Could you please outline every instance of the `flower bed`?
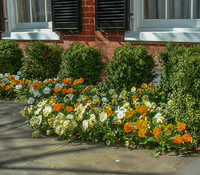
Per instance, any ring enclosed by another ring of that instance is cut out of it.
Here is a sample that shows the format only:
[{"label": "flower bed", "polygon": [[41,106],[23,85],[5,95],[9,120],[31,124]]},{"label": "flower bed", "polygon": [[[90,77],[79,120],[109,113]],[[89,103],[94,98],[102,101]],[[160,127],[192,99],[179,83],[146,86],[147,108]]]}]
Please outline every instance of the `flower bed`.
[{"label": "flower bed", "polygon": [[33,128],[33,137],[38,137],[43,134],[50,135],[56,134],[60,138],[72,141],[76,139],[91,140],[94,142],[105,142],[109,145],[118,142],[122,142],[128,147],[133,146],[139,148],[155,148],[155,155],[173,151],[183,154],[186,154],[188,150],[196,145],[199,142],[192,137],[187,129],[187,125],[178,121],[172,116],[168,114],[170,107],[171,101],[167,99],[165,94],[160,86],[154,86],[153,83],[147,84],[144,83],[140,88],[133,87],[129,90],[123,90],[118,94],[115,89],[111,89],[105,84],[100,84],[96,86],[91,86],[85,85],[82,78],[74,80],[70,78],[63,79],[49,79],[42,82],[35,80],[32,82],[23,78],[21,80],[19,75],[15,76],[7,74],[0,76],[0,92],[1,98],[14,97],[31,105],[20,112],[26,119],[29,127]]}]

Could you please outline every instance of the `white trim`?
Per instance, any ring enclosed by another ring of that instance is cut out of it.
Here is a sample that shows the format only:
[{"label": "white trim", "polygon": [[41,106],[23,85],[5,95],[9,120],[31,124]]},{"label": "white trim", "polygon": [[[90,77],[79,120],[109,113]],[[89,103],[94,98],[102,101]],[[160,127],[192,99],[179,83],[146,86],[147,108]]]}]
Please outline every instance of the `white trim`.
[{"label": "white trim", "polygon": [[[143,0],[132,0],[130,1],[134,4],[130,7],[131,12],[133,12],[134,16],[134,17],[130,19],[134,20],[130,23],[134,25],[132,26],[131,27],[131,31],[125,33],[125,41],[145,41],[170,42],[168,41],[177,42],[189,42],[200,43],[200,19],[183,19],[179,20],[173,19],[174,20],[168,19],[159,19],[155,20],[151,19],[146,20],[142,20],[143,13],[142,6],[141,7],[142,3]],[[165,14],[167,13],[165,9]]]},{"label": "white trim", "polygon": [[186,32],[176,31],[142,31],[140,32],[126,32],[125,35],[125,41],[149,41],[166,42],[170,42],[168,41],[175,42],[187,42],[200,43],[200,31],[198,32],[190,32],[184,31]]},{"label": "white trim", "polygon": [[54,32],[52,32],[52,29],[26,29],[22,30],[13,30],[12,32],[2,33],[2,39],[6,39],[21,40],[60,40],[60,33]]}]

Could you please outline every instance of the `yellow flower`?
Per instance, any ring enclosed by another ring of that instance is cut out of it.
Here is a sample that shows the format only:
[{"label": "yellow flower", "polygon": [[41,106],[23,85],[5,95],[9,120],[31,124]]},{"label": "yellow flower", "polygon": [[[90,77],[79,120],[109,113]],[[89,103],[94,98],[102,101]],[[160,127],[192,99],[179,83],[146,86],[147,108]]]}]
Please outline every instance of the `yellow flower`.
[{"label": "yellow flower", "polygon": [[138,137],[143,137],[144,138],[146,133],[149,132],[145,129],[141,129],[138,134],[140,136]]}]

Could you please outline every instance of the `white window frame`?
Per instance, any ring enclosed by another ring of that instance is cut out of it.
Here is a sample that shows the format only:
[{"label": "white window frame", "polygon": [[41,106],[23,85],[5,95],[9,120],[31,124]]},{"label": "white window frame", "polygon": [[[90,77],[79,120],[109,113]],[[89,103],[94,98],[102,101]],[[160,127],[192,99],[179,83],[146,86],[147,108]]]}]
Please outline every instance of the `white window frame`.
[{"label": "white window frame", "polygon": [[6,5],[6,13],[7,21],[6,19],[7,27],[7,31],[4,33],[2,33],[2,39],[7,39],[26,40],[60,40],[60,34],[52,31],[52,22],[40,22],[22,23],[18,23],[17,10],[16,0],[4,0],[4,1]]},{"label": "white window frame", "polygon": [[[175,42],[200,42],[199,37],[200,39],[200,19],[143,19],[143,0],[131,0],[130,12],[134,14],[131,18],[131,29],[130,31],[125,33],[125,40],[128,41],[149,41],[168,42],[170,41]],[[166,9],[164,13],[167,13]],[[191,12],[192,14],[192,9]]]}]

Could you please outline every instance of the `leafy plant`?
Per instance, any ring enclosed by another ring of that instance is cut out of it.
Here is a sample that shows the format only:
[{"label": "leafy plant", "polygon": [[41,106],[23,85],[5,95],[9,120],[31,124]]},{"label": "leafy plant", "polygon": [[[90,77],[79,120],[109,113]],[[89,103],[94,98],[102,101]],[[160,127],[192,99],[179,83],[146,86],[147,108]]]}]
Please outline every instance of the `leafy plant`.
[{"label": "leafy plant", "polygon": [[153,80],[156,76],[155,72],[152,70],[154,69],[156,65],[153,56],[148,54],[146,47],[140,46],[138,46],[134,48],[131,44],[127,44],[126,46],[120,47],[115,50],[113,59],[110,62],[107,67],[107,83],[111,88],[115,88],[118,91],[125,88],[125,89],[129,89],[133,86],[139,87],[141,86],[143,82],[149,83],[153,81]]},{"label": "leafy plant", "polygon": [[41,41],[37,41],[35,42],[31,42],[27,47],[25,50],[26,57],[23,60],[21,71],[25,77],[31,80],[35,79],[42,80],[46,79],[47,78],[52,78],[57,76],[58,72],[60,69],[60,65],[62,60],[63,48],[59,47],[56,43],[55,46],[48,45]]},{"label": "leafy plant", "polygon": [[192,46],[188,48],[184,46],[180,46],[178,45],[174,46],[170,43],[168,43],[166,49],[160,53],[161,62],[163,63],[162,81],[162,85],[166,91],[171,93],[171,106],[168,115],[175,116],[176,120],[187,124],[189,130],[193,136],[194,141],[197,141],[199,139],[200,131],[200,45]]},{"label": "leafy plant", "polygon": [[5,40],[1,42],[0,43],[0,73],[7,73],[16,74],[19,70],[21,67],[23,55],[23,51],[22,50],[19,46],[19,42],[18,44],[15,40]]},{"label": "leafy plant", "polygon": [[87,47],[81,44],[77,43],[73,43],[66,51],[64,54],[63,60],[63,64],[61,65],[61,69],[59,75],[59,76],[63,78],[70,77],[74,79],[81,78],[79,77],[83,78],[85,83],[89,85],[90,84],[96,84],[97,82],[101,82],[101,77],[102,71],[104,67],[104,63],[102,62],[103,56],[102,58],[102,53],[97,49],[93,47]]}]

